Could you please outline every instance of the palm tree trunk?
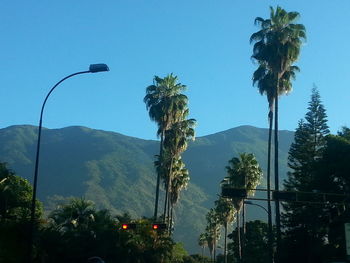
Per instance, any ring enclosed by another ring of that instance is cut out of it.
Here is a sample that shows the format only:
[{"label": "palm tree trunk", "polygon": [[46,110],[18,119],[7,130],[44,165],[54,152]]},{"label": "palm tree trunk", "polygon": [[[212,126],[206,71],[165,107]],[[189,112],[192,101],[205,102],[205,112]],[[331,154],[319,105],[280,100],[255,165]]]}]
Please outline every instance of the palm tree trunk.
[{"label": "palm tree trunk", "polygon": [[228,223],[226,220],[224,227],[224,236],[225,234],[224,243],[224,263],[227,263],[227,231]]},{"label": "palm tree trunk", "polygon": [[241,248],[241,244],[240,229],[240,214],[238,210],[237,215],[237,237],[238,253],[238,257],[240,263],[242,259]]},{"label": "palm tree trunk", "polygon": [[[154,214],[154,220],[156,221],[157,219],[159,198],[160,184],[160,175],[158,171],[157,176],[156,193],[155,205]],[[160,146],[160,150],[159,159],[162,166],[163,156],[163,147],[164,135],[164,131],[162,131],[161,135]]]},{"label": "palm tree trunk", "polygon": [[169,211],[170,195],[171,179],[173,163],[173,159],[172,157],[170,164],[166,186],[166,194],[165,198],[164,209],[163,222],[165,222],[166,216],[167,214],[168,218],[168,223],[169,221]]},{"label": "palm tree trunk", "polygon": [[245,250],[245,232],[246,234],[245,225],[245,205],[243,200],[242,211],[242,230],[241,247],[241,252],[242,262],[244,262]]},{"label": "palm tree trunk", "polygon": [[169,194],[168,190],[169,180],[167,180],[165,186],[166,190],[164,204],[163,219],[163,223],[166,223],[166,217],[168,198],[168,192]]},{"label": "palm tree trunk", "polygon": [[168,231],[169,235],[171,231],[171,226],[170,222],[171,218],[170,218],[171,202],[171,195],[172,195],[171,191],[169,191],[168,196],[168,202],[167,215],[167,219]]},{"label": "palm tree trunk", "polygon": [[[275,183],[275,190],[279,192],[279,169],[278,160],[279,162],[278,153],[278,147],[279,149],[278,140],[278,95],[279,79],[279,75],[277,78],[277,85],[275,91],[275,119],[274,142],[275,150],[274,148],[275,157],[274,161]],[[281,237],[281,233],[280,214],[280,209],[279,200],[276,200],[275,203],[276,220],[277,238],[277,251],[276,249],[277,262],[279,262],[279,258]]]},{"label": "palm tree trunk", "polygon": [[216,238],[217,234],[215,229],[214,241],[213,254],[213,262],[215,263],[216,261],[216,250],[217,242]]},{"label": "palm tree trunk", "polygon": [[273,111],[270,109],[268,116],[269,121],[269,125],[268,146],[268,154],[267,175],[267,190],[268,210],[268,241],[269,257],[270,263],[273,263],[273,242],[272,221],[271,200],[271,152],[272,136],[273,116]]},{"label": "palm tree trunk", "polygon": [[173,219],[174,212],[174,208],[173,204],[169,204],[171,205],[170,217],[169,230],[170,228],[169,232],[171,236],[172,233]]}]

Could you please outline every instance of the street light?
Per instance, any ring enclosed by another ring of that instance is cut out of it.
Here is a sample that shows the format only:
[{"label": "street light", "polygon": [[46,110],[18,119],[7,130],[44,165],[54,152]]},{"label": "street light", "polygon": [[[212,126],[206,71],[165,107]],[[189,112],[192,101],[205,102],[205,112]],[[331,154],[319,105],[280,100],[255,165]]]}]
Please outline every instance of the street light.
[{"label": "street light", "polygon": [[[274,262],[273,255],[273,246],[272,241],[273,243],[272,231],[269,230],[268,233],[268,241],[269,253],[269,257],[270,263],[272,263]],[[244,201],[244,204],[257,206],[261,208],[266,212],[268,216],[272,216],[271,215],[267,209],[261,205],[254,203],[251,201]]]},{"label": "street light", "polygon": [[77,72],[67,76],[55,84],[51,89],[47,95],[44,101],[41,109],[39,125],[37,145],[36,156],[35,169],[34,173],[33,190],[31,208],[31,215],[29,239],[29,250],[28,259],[30,263],[32,259],[33,236],[34,228],[35,215],[37,186],[38,172],[39,165],[40,145],[41,137],[42,123],[43,113],[45,105],[50,95],[57,86],[61,83],[67,79],[77,75],[88,73],[93,73],[104,72],[109,71],[109,67],[105,64],[92,64],[89,66],[89,70],[85,71]]},{"label": "street light", "polygon": [[252,205],[257,206],[261,208],[268,214],[269,214],[268,210],[264,207],[258,204],[254,203],[250,201],[244,201],[244,204]]}]

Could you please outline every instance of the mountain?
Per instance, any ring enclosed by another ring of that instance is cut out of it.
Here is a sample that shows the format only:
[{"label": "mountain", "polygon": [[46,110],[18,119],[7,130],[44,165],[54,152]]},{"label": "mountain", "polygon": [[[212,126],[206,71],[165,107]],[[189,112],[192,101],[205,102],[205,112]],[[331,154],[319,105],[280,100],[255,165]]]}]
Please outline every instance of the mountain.
[{"label": "mountain", "polygon": [[[52,209],[61,201],[70,196],[83,196],[87,199],[93,200],[98,208],[108,208],[114,213],[128,212],[135,217],[145,216],[149,217],[153,216],[156,174],[153,166],[154,156],[159,151],[159,142],[152,140],[145,140],[127,136],[117,133],[75,126],[59,129],[43,129],[42,133],[39,178],[38,183],[38,198],[43,202],[48,210]],[[267,159],[267,144],[268,130],[249,126],[241,126],[229,130],[206,136],[198,137],[195,141],[190,143],[188,150],[184,153],[183,159],[190,173],[191,180],[188,189],[184,191],[175,210],[175,218],[176,222],[175,239],[184,243],[187,249],[194,253],[198,251],[197,238],[204,229],[205,225],[205,215],[220,191],[219,184],[225,175],[225,167],[231,158],[241,152],[251,152],[255,154],[264,171]],[[0,129],[0,161],[5,162],[20,176],[32,181],[34,166],[37,136],[37,127],[26,125],[19,125]],[[282,182],[287,170],[287,154],[295,133],[288,131],[280,131],[280,173]],[[251,217],[266,217],[264,211],[252,209]]]}]

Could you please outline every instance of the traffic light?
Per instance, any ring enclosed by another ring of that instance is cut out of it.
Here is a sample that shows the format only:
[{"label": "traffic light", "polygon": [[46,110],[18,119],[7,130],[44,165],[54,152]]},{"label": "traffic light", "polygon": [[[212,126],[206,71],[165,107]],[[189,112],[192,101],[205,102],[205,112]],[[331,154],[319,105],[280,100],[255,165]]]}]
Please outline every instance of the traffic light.
[{"label": "traffic light", "polygon": [[153,223],[152,225],[152,229],[155,230],[165,230],[167,227],[168,226],[164,223]]},{"label": "traffic light", "polygon": [[122,224],[121,228],[122,230],[126,230],[135,229],[136,228],[136,224],[134,223],[125,223],[123,224]]},{"label": "traffic light", "polygon": [[246,198],[247,196],[247,190],[245,189],[234,188],[228,187],[222,187],[222,194],[221,192],[222,197],[227,198]]},{"label": "traffic light", "polygon": [[273,191],[272,195],[273,199],[273,200],[286,201],[297,201],[297,193],[295,192],[279,191]]}]

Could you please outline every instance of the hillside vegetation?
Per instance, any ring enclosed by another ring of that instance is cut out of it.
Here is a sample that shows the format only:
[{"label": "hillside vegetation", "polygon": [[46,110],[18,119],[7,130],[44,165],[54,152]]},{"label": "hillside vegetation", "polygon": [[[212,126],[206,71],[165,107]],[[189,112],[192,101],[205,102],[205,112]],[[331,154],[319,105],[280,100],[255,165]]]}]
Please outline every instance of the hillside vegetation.
[{"label": "hillside vegetation", "polygon": [[[159,148],[159,141],[139,139],[116,133],[75,126],[59,129],[43,129],[38,189],[38,197],[45,205],[48,210],[52,210],[67,197],[73,196],[84,197],[95,202],[97,207],[110,209],[112,213],[119,213],[128,212],[133,216],[144,216],[151,217],[154,209],[154,195],[156,180],[156,175],[153,165],[154,157]],[[184,154],[184,158],[190,173],[191,180],[188,188],[180,198],[180,202],[175,211],[175,239],[185,243],[186,249],[197,253],[197,238],[205,223],[205,215],[215,199],[219,189],[219,184],[225,175],[225,166],[228,160],[240,152],[251,152],[255,154],[264,171],[266,162],[267,129],[262,129],[249,126],[242,126],[203,137],[198,137],[195,142],[190,143],[188,150]],[[0,160],[7,163],[17,174],[31,181],[33,177],[37,127],[28,125],[21,125],[0,129]],[[293,138],[293,132],[280,131],[280,161],[282,180],[287,172],[287,153]],[[251,217],[256,212],[252,209]]]}]

